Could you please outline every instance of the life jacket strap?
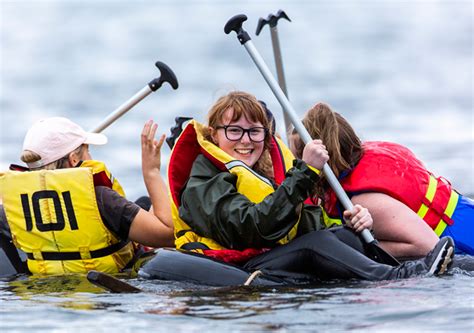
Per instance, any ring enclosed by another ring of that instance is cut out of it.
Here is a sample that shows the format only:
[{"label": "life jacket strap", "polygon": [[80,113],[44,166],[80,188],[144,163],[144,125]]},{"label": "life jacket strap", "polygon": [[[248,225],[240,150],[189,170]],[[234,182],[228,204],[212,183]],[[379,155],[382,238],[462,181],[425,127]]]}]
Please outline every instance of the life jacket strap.
[{"label": "life jacket strap", "polygon": [[122,241],[117,243],[101,249],[97,250],[89,251],[86,256],[83,251],[77,252],[50,252],[30,253],[26,253],[28,259],[33,260],[48,260],[53,261],[60,260],[58,261],[72,260],[91,259],[103,257],[110,255],[118,251],[129,243],[128,241]]},{"label": "life jacket strap", "polygon": [[206,245],[204,243],[198,242],[191,242],[183,245],[180,249],[189,250],[187,251],[198,250],[209,250],[210,248]]},{"label": "life jacket strap", "polygon": [[438,236],[442,234],[447,226],[452,224],[455,222],[450,218],[453,214],[458,201],[459,196],[458,193],[452,190],[447,204],[445,209],[442,211],[433,206],[433,201],[434,201],[438,186],[438,181],[443,181],[443,179],[438,180],[432,175],[430,175],[428,187],[425,197],[423,199],[423,203],[419,209],[417,213],[421,218],[425,218],[429,210],[433,211],[439,218],[438,223],[434,224],[433,228],[435,232]]}]

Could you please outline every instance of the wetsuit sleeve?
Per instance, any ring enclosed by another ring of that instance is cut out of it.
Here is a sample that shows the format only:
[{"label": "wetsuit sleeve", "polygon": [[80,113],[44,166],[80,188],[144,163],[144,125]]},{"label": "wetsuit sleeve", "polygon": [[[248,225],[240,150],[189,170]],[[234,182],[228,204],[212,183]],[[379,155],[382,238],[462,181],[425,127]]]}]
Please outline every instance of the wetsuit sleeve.
[{"label": "wetsuit sleeve", "polygon": [[258,204],[253,203],[245,196],[237,192],[236,187],[237,177],[229,172],[219,172],[204,156],[199,156],[194,165],[190,178],[181,198],[181,205],[179,209],[180,217],[196,232],[201,235],[215,240],[222,245],[229,248],[242,249],[253,247],[273,247],[276,241],[285,236],[299,219],[297,208],[308,196],[318,178],[317,174],[309,169],[305,163],[297,160],[294,167],[288,172],[285,181],[271,194]]},{"label": "wetsuit sleeve", "polygon": [[129,201],[110,188],[102,186],[97,186],[95,189],[97,202],[100,214],[104,223],[108,229],[118,236],[121,240],[127,240],[128,238],[130,227],[136,215],[138,214],[140,207],[134,203]]},{"label": "wetsuit sleeve", "polygon": [[5,212],[3,206],[4,205],[0,205],[0,234],[4,235],[5,236],[9,239],[11,239],[11,233],[10,228],[7,221]]}]

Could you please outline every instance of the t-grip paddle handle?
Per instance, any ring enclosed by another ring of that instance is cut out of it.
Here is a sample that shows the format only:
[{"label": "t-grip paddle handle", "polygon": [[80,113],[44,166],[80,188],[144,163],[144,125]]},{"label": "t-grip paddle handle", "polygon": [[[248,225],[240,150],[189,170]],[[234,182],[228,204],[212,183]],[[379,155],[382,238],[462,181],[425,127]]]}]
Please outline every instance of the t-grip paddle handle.
[{"label": "t-grip paddle handle", "polygon": [[94,133],[99,133],[109,126],[124,114],[127,112],[151,93],[157,90],[161,87],[164,82],[168,82],[174,90],[178,88],[178,82],[176,77],[173,71],[165,64],[159,61],[154,64],[159,70],[161,74],[159,78],[156,78],[151,81],[127,101],[120,106],[107,116],[98,126],[91,130]]},{"label": "t-grip paddle handle", "polygon": [[148,85],[152,91],[155,91],[161,87],[164,82],[168,82],[175,91],[178,87],[178,82],[176,77],[173,71],[165,64],[162,62],[158,61],[154,64],[159,70],[161,74],[159,78],[156,78],[149,82]]},{"label": "t-grip paddle handle", "polygon": [[236,15],[229,19],[224,28],[224,33],[228,34],[233,31],[235,31],[237,35],[238,39],[242,45],[244,44],[251,39],[247,32],[242,28],[243,22],[247,21],[247,16],[243,14],[238,14],[240,15]]},{"label": "t-grip paddle handle", "polygon": [[171,135],[165,139],[170,149],[172,149],[174,146],[176,139],[179,137],[183,130],[183,124],[188,121],[194,119],[191,117],[176,117],[175,120],[175,124],[174,126],[170,128]]},{"label": "t-grip paddle handle", "polygon": [[265,25],[267,24],[272,28],[276,27],[278,24],[279,19],[283,18],[291,22],[291,20],[283,10],[279,10],[276,15],[272,14],[269,14],[266,19],[260,18],[256,29],[256,35],[258,36]]}]

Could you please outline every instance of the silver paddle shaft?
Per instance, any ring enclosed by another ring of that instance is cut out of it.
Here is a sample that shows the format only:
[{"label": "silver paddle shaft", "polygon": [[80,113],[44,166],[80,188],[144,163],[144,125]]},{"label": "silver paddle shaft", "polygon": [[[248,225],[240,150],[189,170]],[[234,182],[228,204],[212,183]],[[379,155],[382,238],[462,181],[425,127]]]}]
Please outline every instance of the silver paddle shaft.
[{"label": "silver paddle shaft", "polygon": [[[305,144],[309,143],[312,139],[310,135],[297,116],[295,111],[289,101],[276,81],[257,50],[254,46],[252,41],[250,40],[243,44],[266,81],[285,112],[287,114],[296,130]],[[327,163],[325,163],[322,170],[331,187],[334,191],[345,209],[350,211],[353,207],[352,203],[342,187],[331,169]],[[364,239],[368,244],[374,241],[372,234],[366,229],[364,229],[361,234]]]},{"label": "silver paddle shaft", "polygon": [[138,92],[128,100],[107,116],[97,127],[92,130],[93,133],[100,133],[114,122],[123,115],[131,109],[142,100],[146,97],[152,92],[151,88],[147,85]]},{"label": "silver paddle shaft", "polygon": [[[280,46],[277,26],[273,26],[275,27],[270,27],[271,37],[276,69],[277,73],[278,82],[281,89],[286,97],[288,98],[288,94],[285,76],[283,68],[283,64]],[[291,122],[289,117],[285,111],[284,114],[285,131],[287,138],[289,143],[290,136]]]}]

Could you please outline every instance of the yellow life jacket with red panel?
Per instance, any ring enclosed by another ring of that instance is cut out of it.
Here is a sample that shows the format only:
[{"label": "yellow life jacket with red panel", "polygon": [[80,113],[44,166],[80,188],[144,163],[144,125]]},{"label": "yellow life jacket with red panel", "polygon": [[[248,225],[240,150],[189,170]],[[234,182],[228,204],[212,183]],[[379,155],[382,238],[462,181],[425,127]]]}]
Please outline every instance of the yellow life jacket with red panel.
[{"label": "yellow life jacket with red panel", "polygon": [[[119,272],[133,259],[134,251],[131,242],[119,240],[103,223],[97,205],[94,186],[94,175],[102,173],[100,185],[104,185],[105,175],[110,175],[103,163],[94,161],[84,161],[82,167],[52,170],[44,170],[23,172],[9,171],[0,176],[0,188],[3,198],[4,208],[15,246],[27,254],[29,271],[34,274],[51,274],[82,273],[91,270],[97,270],[109,273]],[[109,178],[108,184],[123,195],[123,191],[117,181]]]},{"label": "yellow life jacket with red panel", "polygon": [[[363,145],[364,153],[358,164],[344,176],[340,180],[342,186],[349,196],[367,192],[378,192],[386,194],[402,202],[415,212],[433,229],[439,237],[447,226],[453,224],[451,217],[457,204],[459,196],[442,176],[437,178],[425,168],[423,164],[409,149],[398,144],[386,142],[365,142]],[[340,211],[335,193],[330,189],[326,194],[323,206],[330,217],[340,216]]]},{"label": "yellow life jacket with red panel", "polygon": [[[168,171],[169,184],[172,203],[172,211],[175,233],[175,244],[177,249],[186,248],[186,244],[193,243],[201,243],[211,250],[224,250],[222,246],[212,239],[200,236],[191,229],[179,216],[178,209],[180,205],[180,195],[190,175],[193,163],[200,153],[207,157],[216,167],[224,172],[229,172],[237,176],[237,191],[245,196],[254,203],[259,203],[268,195],[275,191],[270,181],[255,172],[244,163],[230,156],[214,144],[203,137],[205,126],[193,120],[189,122],[177,140],[172,151]],[[275,182],[279,185],[284,180],[286,171],[291,167],[294,157],[288,148],[278,138],[272,138],[270,154],[272,160]],[[286,243],[296,235],[297,223],[284,238],[279,240],[280,245]],[[230,256],[235,255],[236,250],[228,250]],[[199,248],[193,251],[204,253]],[[246,252],[256,253],[250,249]]]}]

